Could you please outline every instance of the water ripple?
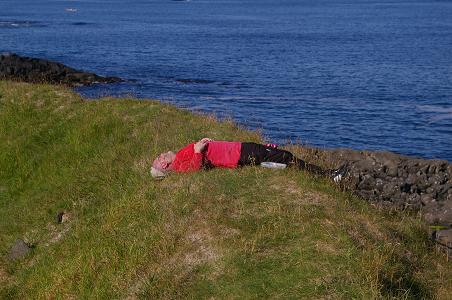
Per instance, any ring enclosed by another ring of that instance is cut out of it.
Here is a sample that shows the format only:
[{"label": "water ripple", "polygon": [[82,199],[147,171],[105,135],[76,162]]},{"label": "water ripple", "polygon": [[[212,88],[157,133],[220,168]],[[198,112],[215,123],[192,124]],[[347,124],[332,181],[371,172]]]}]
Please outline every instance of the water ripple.
[{"label": "water ripple", "polygon": [[0,18],[0,28],[20,28],[39,27],[44,27],[47,26],[43,23],[35,21],[21,20],[1,20]]}]

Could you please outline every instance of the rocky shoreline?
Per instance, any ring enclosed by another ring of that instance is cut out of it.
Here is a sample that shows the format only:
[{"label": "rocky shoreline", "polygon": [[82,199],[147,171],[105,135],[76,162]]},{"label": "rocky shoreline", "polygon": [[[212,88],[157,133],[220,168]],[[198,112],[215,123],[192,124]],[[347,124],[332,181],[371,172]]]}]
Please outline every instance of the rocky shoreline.
[{"label": "rocky shoreline", "polygon": [[41,83],[62,84],[67,85],[72,87],[100,83],[116,83],[124,81],[120,78],[116,77],[104,77],[96,74],[75,69],[59,63],[43,59],[19,56],[13,53],[5,53],[0,55],[0,79],[15,80],[23,81],[33,83]]}]

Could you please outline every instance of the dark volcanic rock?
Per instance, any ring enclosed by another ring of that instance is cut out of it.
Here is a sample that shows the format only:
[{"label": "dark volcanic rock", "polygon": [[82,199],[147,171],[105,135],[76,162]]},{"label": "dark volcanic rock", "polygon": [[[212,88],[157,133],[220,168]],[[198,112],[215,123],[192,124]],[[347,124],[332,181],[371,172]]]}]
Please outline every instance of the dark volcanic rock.
[{"label": "dark volcanic rock", "polygon": [[425,220],[432,224],[452,224],[452,164],[443,160],[429,160],[404,156],[389,152],[358,151],[347,149],[337,149],[324,152],[325,158],[329,161],[341,164],[348,162],[350,169],[350,173],[348,177],[348,186],[358,195],[370,201],[401,209],[411,209],[420,210]]},{"label": "dark volcanic rock", "polygon": [[95,74],[74,69],[60,63],[52,62],[47,60],[27,57],[22,57],[15,54],[2,54],[0,57],[0,79],[9,79],[35,83],[42,83],[63,84],[71,86],[89,85],[96,83],[110,83],[121,82],[122,79],[115,77],[103,77]]}]

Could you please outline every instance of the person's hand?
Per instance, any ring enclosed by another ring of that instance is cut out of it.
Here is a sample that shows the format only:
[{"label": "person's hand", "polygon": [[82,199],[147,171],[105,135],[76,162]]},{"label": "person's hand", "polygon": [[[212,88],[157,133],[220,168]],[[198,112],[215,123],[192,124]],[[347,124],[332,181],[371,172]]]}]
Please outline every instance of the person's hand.
[{"label": "person's hand", "polygon": [[200,142],[206,142],[204,143],[210,142],[213,140],[211,139],[206,137],[206,138],[201,139]]},{"label": "person's hand", "polygon": [[194,152],[197,153],[202,153],[202,152],[205,148],[208,142],[213,141],[209,138],[204,138],[202,139],[196,143],[195,142],[194,148]]}]

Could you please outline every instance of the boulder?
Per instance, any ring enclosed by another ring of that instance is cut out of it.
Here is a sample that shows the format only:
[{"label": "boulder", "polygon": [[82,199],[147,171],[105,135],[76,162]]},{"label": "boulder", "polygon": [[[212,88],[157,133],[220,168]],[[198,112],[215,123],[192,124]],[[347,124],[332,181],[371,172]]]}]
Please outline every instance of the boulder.
[{"label": "boulder", "polygon": [[18,239],[13,245],[10,250],[8,256],[9,259],[13,261],[17,260],[25,256],[31,251],[31,247],[21,239]]},{"label": "boulder", "polygon": [[438,247],[443,251],[447,253],[448,257],[452,257],[452,229],[448,229],[444,230],[437,230],[433,232],[432,237],[435,242],[436,242]]}]

